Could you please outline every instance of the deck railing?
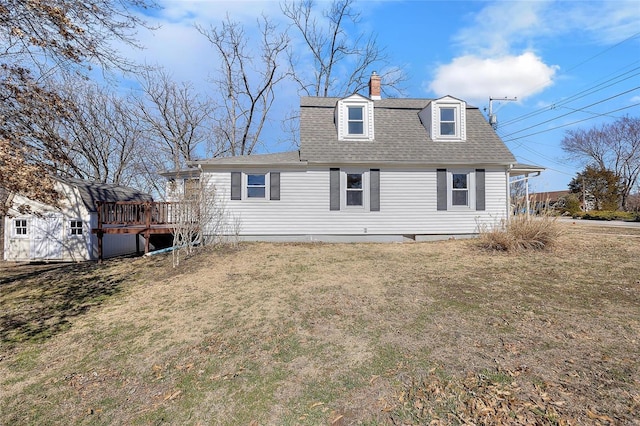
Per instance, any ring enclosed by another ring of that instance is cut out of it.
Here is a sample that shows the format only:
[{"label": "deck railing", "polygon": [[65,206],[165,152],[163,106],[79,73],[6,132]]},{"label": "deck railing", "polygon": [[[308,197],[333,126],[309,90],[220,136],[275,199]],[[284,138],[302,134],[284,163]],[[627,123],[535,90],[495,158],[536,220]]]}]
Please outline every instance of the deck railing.
[{"label": "deck railing", "polygon": [[148,227],[158,225],[169,225],[190,222],[194,223],[197,222],[198,213],[198,207],[195,203],[163,202],[97,202],[98,220],[98,227],[100,228],[104,225],[115,226],[143,226]]}]

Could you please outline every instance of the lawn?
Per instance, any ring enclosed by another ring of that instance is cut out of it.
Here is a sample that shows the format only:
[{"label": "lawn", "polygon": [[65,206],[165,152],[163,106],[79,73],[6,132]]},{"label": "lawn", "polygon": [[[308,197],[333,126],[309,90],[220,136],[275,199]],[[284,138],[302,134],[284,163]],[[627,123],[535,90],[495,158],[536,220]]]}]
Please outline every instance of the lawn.
[{"label": "lawn", "polygon": [[640,424],[640,229],[566,225],[566,231],[552,251],[527,251],[516,254],[485,251],[473,239],[401,244],[287,244],[245,243],[234,249],[205,249],[172,269],[170,256],[110,260],[103,264],[0,265],[0,425],[92,424],[268,425],[365,424]]}]

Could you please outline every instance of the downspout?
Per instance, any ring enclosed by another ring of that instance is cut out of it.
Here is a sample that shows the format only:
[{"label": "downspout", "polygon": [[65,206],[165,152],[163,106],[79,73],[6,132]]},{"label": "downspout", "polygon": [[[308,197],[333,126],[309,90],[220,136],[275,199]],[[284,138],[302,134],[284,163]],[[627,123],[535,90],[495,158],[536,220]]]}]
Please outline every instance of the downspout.
[{"label": "downspout", "polygon": [[511,192],[511,188],[510,173],[513,168],[513,164],[509,164],[509,166],[506,172],[507,186],[506,185],[507,189],[506,199],[507,207],[506,205],[507,217],[507,222],[509,222],[511,215],[511,198],[510,194]]},{"label": "downspout", "polygon": [[526,205],[526,215],[528,219],[530,216],[530,207],[529,188],[529,174],[525,172],[525,185]]}]

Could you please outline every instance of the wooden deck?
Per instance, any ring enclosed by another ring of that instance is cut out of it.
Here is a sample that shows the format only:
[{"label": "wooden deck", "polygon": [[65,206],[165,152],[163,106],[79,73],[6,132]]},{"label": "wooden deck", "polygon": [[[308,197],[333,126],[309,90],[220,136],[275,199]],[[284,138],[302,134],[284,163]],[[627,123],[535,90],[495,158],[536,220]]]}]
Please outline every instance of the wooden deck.
[{"label": "wooden deck", "polygon": [[197,217],[197,212],[193,204],[172,202],[97,202],[98,226],[91,231],[98,236],[98,255],[100,262],[103,258],[103,234],[131,234],[142,235],[145,239],[145,253],[149,253],[149,244],[150,236],[154,234],[173,234],[179,223],[185,223],[185,219],[195,221]]}]

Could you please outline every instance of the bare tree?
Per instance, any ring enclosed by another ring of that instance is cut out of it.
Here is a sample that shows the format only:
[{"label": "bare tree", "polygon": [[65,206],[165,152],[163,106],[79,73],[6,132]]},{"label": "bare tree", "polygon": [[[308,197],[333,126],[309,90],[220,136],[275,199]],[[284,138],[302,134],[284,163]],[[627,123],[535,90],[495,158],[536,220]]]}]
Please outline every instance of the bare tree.
[{"label": "bare tree", "polygon": [[85,179],[122,185],[132,185],[135,175],[134,164],[139,161],[144,132],[127,99],[103,86],[77,79],[67,80],[59,90],[74,106],[68,120],[58,124],[57,132],[68,142],[66,156],[70,159],[69,163],[57,165],[66,174]]},{"label": "bare tree", "polygon": [[213,82],[222,98],[220,107],[215,115],[214,131],[216,140],[217,153],[224,156],[249,155],[260,141],[260,137],[276,97],[275,90],[278,84],[288,76],[288,70],[282,70],[281,60],[288,45],[288,36],[280,31],[267,17],[263,16],[258,20],[260,39],[257,52],[251,51],[248,46],[249,39],[242,25],[232,21],[228,16],[219,28],[212,27],[208,29],[198,26],[198,31],[206,37],[217,52],[220,62],[220,69]]},{"label": "bare tree", "polygon": [[[361,20],[360,14],[352,8],[356,0],[333,0],[328,9],[322,11],[322,19],[318,19],[314,0],[284,1],[281,5],[282,12],[302,39],[308,50],[307,54],[298,56],[289,51],[289,59],[292,67],[295,71],[295,79],[304,93],[309,96],[344,96],[366,89],[372,71],[376,70],[381,76],[383,82],[382,91],[389,96],[402,93],[401,84],[407,79],[399,67],[389,67],[389,60],[384,48],[379,47],[376,34],[357,30]],[[311,76],[306,71],[310,66],[314,70]]]},{"label": "bare tree", "polygon": [[219,194],[216,187],[209,180],[206,175],[201,175],[200,179],[189,180],[196,184],[190,188],[184,185],[178,189],[177,200],[172,206],[173,242],[172,261],[174,267],[178,266],[182,255],[189,256],[194,252],[195,248],[210,244],[216,245],[229,244],[234,247],[238,244],[241,222],[239,218],[227,211],[224,199]]},{"label": "bare tree", "polygon": [[4,0],[0,5],[0,114],[3,118],[0,128],[0,185],[11,191],[20,192],[30,197],[50,202],[56,198],[53,183],[49,176],[53,164],[71,163],[65,156],[65,140],[50,134],[35,122],[34,117],[49,117],[54,121],[70,114],[70,106],[46,84],[51,78],[70,72],[84,72],[96,65],[105,70],[131,70],[134,64],[120,56],[113,47],[117,41],[135,45],[135,29],[144,24],[133,10],[153,6],[149,0],[32,0]]},{"label": "bare tree", "polygon": [[619,180],[622,207],[626,209],[629,196],[638,183],[640,175],[640,118],[624,117],[613,122],[586,130],[582,129],[567,131],[561,143],[563,150],[568,153],[570,158],[581,161],[584,165],[595,163],[598,169],[605,170],[611,170]]},{"label": "bare tree", "polygon": [[131,70],[135,68],[135,64],[121,56],[114,48],[116,42],[138,47],[135,39],[136,29],[147,25],[134,11],[155,7],[154,1],[147,0],[4,0],[0,6],[0,57],[4,63],[18,64],[27,69],[49,75],[78,67],[88,69],[95,64],[105,70],[112,69]]},{"label": "bare tree", "polygon": [[198,151],[214,157],[221,155],[213,146],[210,131],[212,115],[215,109],[215,104],[212,98],[195,93],[193,87],[188,83],[176,83],[167,72],[161,69],[145,71],[140,79],[143,95],[134,100],[138,116],[142,121],[150,144],[149,150],[152,155],[148,156],[146,160],[157,170],[164,170],[169,169],[178,170],[185,167],[187,162],[194,160]]}]

